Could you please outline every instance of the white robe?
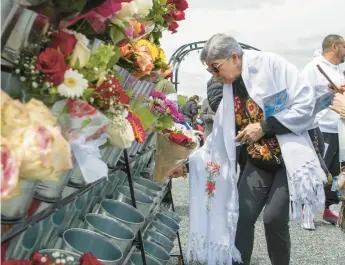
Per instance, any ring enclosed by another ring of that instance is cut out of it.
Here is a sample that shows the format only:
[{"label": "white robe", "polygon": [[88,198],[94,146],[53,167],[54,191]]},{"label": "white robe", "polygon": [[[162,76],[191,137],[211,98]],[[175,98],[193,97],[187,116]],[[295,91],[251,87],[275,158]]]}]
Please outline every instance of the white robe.
[{"label": "white robe", "polygon": [[[302,72],[304,76],[308,79],[311,85],[315,91],[315,96],[318,97],[323,95],[328,92],[328,87],[329,83],[327,79],[323,76],[317,68],[316,65],[319,64],[325,72],[331,79],[335,84],[340,86],[345,84],[345,78],[344,74],[339,65],[335,65],[326,60],[321,54],[318,54],[311,62],[306,65]],[[331,133],[338,133],[338,126],[340,115],[333,111],[328,109],[325,109],[317,114],[313,123],[312,128],[319,126],[322,132]]]},{"label": "white robe", "polygon": [[[236,171],[236,144],[234,140],[236,135],[236,130],[234,114],[233,89],[231,84],[224,86],[223,99],[216,114],[213,131],[202,148],[191,156],[189,161],[190,175],[190,214],[189,239],[187,259],[205,262],[210,265],[223,264],[231,265],[233,260],[240,261],[240,254],[235,246],[235,240],[238,217],[238,197]],[[274,115],[281,123],[293,132],[285,135],[277,135],[287,171],[291,204],[290,213],[292,219],[302,218],[302,205],[304,205],[306,218],[311,218],[314,213],[323,208],[325,199],[323,187],[323,183],[327,180],[318,159],[307,131],[313,121],[310,115],[314,107],[315,102],[314,91],[310,86],[308,82],[299,72],[297,68],[276,54],[253,51],[244,51],[242,77],[250,97],[263,109],[263,98],[269,96],[286,89],[288,96],[288,102],[283,110]],[[205,169],[208,161],[220,165],[219,175],[209,175]],[[215,181],[215,189],[212,196],[209,196],[205,188],[209,180]]]}]

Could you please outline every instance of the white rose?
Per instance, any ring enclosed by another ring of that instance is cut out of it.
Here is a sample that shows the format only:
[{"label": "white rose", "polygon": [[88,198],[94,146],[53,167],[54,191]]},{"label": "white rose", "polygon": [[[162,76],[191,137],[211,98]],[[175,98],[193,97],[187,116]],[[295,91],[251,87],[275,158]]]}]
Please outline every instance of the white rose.
[{"label": "white rose", "polygon": [[[88,62],[91,55],[91,50],[80,41],[79,40],[75,46],[75,47],[71,56],[70,63],[71,67],[73,68],[77,66],[80,68],[83,68]],[[77,63],[78,61],[78,65]]]},{"label": "white rose", "polygon": [[138,7],[139,10],[138,10],[137,14],[142,17],[144,18],[145,17],[148,15],[153,6],[153,1],[151,0],[134,0],[134,1]]},{"label": "white rose", "polygon": [[120,11],[115,15],[113,17],[111,20],[113,23],[116,23],[118,19],[129,21],[134,15],[138,13],[139,9],[136,2],[134,1],[131,2],[127,3],[122,3],[122,7]]}]

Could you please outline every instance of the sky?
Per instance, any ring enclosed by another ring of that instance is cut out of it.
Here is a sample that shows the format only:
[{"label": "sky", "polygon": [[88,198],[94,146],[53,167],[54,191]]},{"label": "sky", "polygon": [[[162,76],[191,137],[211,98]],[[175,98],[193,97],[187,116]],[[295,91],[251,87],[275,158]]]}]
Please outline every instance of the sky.
[{"label": "sky", "polygon": [[[344,20],[345,0],[239,0],[187,0],[190,6],[185,12],[187,18],[179,23],[180,25],[176,34],[165,33],[161,42],[162,47],[166,52],[168,59],[181,45],[193,42],[207,40],[215,33],[226,33],[231,35],[241,42],[265,51],[275,52],[281,55],[301,69],[312,59],[315,50],[320,49],[323,38],[329,34],[338,34],[345,37],[345,24]],[[179,68],[179,80],[178,93],[190,96],[196,94],[206,97],[206,84],[210,76],[200,61],[198,52],[194,51],[189,54]],[[345,69],[345,63],[341,67]]]}]

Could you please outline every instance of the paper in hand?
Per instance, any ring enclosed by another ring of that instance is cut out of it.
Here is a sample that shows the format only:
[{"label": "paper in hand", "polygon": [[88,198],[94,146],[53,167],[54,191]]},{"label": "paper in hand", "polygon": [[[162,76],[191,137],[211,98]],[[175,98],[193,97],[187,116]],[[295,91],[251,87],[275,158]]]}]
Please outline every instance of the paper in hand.
[{"label": "paper in hand", "polygon": [[287,91],[287,89],[284,89],[284,90],[269,96],[263,98],[264,108],[264,112],[265,120],[279,112],[285,109],[286,106],[289,98]]},{"label": "paper in hand", "polygon": [[328,92],[316,98],[315,107],[314,105],[313,114],[314,115],[318,114],[321,111],[328,108],[332,103],[333,97],[334,99],[334,94],[330,92]]}]

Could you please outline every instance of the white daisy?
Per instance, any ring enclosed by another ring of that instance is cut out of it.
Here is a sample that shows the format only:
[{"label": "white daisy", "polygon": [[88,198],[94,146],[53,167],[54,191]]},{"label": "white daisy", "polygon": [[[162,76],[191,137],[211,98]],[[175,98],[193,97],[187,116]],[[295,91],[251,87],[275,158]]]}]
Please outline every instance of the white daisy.
[{"label": "white daisy", "polygon": [[84,79],[83,75],[78,72],[77,70],[70,69],[65,72],[64,77],[64,81],[57,88],[58,93],[62,96],[66,97],[67,98],[78,98],[82,96],[84,92],[88,87],[88,80]]}]

